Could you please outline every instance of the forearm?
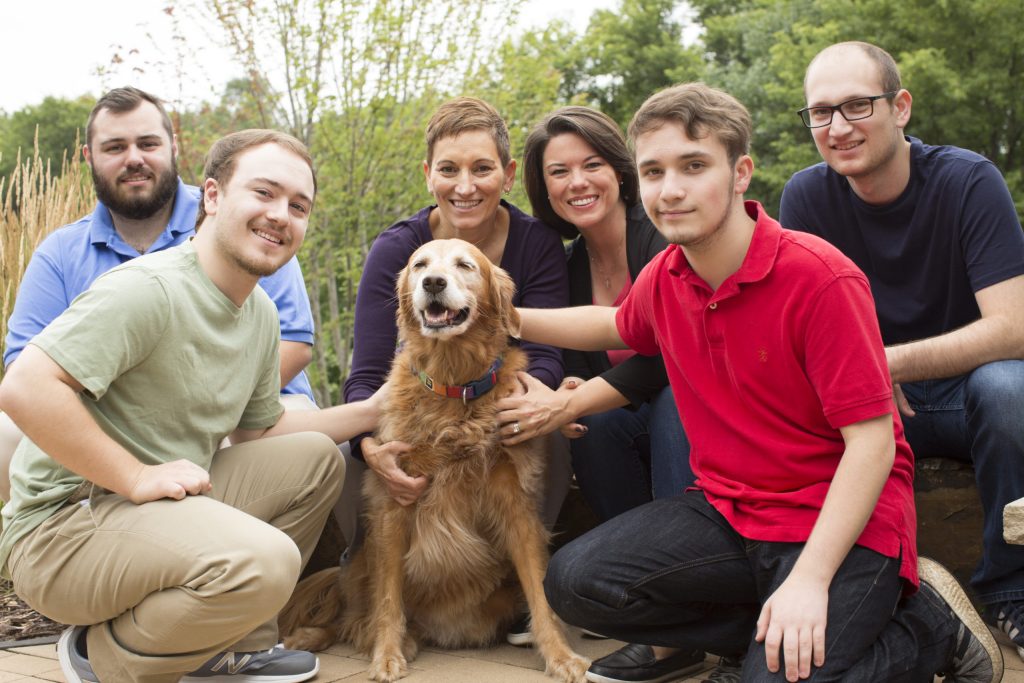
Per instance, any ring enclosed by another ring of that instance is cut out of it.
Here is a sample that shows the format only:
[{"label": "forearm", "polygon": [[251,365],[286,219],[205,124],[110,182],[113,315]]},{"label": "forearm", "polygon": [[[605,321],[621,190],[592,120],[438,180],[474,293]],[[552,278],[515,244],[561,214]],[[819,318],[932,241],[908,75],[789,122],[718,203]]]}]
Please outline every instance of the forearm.
[{"label": "forearm", "polygon": [[624,406],[629,404],[629,400],[621,393],[601,377],[595,377],[585,382],[575,389],[568,391],[565,409],[566,420],[562,424],[572,421],[581,417],[603,412]]},{"label": "forearm", "polygon": [[0,388],[0,406],[30,440],[54,460],[73,472],[110,491],[128,497],[145,467],[137,458],[105,433],[81,402],[74,380],[62,381],[59,377],[64,371],[41,350],[30,344],[11,367]]},{"label": "forearm", "polygon": [[842,429],[846,447],[830,486],[817,521],[792,572],[793,576],[827,586],[863,530],[875,508],[894,461],[895,447],[891,415],[887,414]]},{"label": "forearm", "polygon": [[986,363],[1005,359],[1024,358],[1024,349],[1020,340],[1006,320],[982,318],[962,328],[938,336],[885,348],[886,356],[892,381],[898,383],[953,377],[966,373]]},{"label": "forearm", "polygon": [[521,339],[566,348],[587,351],[627,348],[619,335],[615,322],[615,308],[602,306],[580,306],[560,309],[519,309],[522,323]]},{"label": "forearm", "polygon": [[974,294],[982,317],[968,325],[938,336],[885,348],[891,376],[894,383],[951,377],[963,374],[986,363],[1009,359],[1024,359],[1024,276],[1016,276],[980,290]]},{"label": "forearm", "polygon": [[324,433],[337,443],[341,443],[365,432],[370,432],[375,429],[379,418],[379,411],[375,401],[367,400],[349,403],[320,410],[302,411],[285,411],[273,426],[263,431],[238,430],[231,438],[234,444],[259,438],[309,431]]},{"label": "forearm", "polygon": [[282,340],[279,347],[281,382],[281,388],[285,386],[307,366],[312,359],[312,345],[301,342]]}]

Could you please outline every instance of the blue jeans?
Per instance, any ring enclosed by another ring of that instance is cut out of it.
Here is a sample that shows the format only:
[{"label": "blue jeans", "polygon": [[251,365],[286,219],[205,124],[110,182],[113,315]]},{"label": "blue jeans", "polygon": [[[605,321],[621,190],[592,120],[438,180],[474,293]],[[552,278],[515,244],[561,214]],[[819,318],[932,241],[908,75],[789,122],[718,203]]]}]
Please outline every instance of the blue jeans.
[{"label": "blue jeans", "polygon": [[1024,496],[1024,360],[1007,360],[982,365],[968,374],[954,378],[902,384],[902,389],[916,416],[903,419],[907,439],[917,458],[936,456],[952,457],[972,462],[984,514],[983,556],[972,578],[972,586],[980,602],[991,603],[1003,600],[1024,600],[1024,547],[1007,544],[1003,539],[1003,509],[1006,504]]},{"label": "blue jeans", "polygon": [[[564,621],[624,641],[734,655],[746,652],[742,681],[783,681],[784,669],[774,674],[767,670],[764,646],[753,639],[761,606],[789,574],[804,544],[760,542],[742,538],[706,500],[703,492],[694,490],[674,497],[657,500],[620,515],[566,545],[553,556],[544,582],[548,602]],[[930,682],[934,673],[945,668],[951,658],[956,626],[945,603],[927,589],[901,601],[903,583],[898,575],[899,561],[855,545],[841,565],[829,588],[825,665],[812,671],[811,681],[883,681]]]},{"label": "blue jeans", "polygon": [[692,484],[694,478],[689,465],[689,447],[670,388],[666,386],[655,399],[634,411],[620,408],[580,418],[578,422],[588,427],[587,435],[570,441],[573,470],[584,498],[600,520],[604,521],[655,498],[676,495]]}]

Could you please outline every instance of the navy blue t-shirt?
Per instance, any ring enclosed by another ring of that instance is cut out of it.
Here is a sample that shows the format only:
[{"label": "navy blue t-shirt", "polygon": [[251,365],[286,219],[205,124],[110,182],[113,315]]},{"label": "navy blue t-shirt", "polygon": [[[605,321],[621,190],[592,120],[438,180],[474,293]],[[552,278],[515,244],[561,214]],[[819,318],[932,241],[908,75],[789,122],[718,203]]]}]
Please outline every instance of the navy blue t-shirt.
[{"label": "navy blue t-shirt", "polygon": [[798,172],[786,184],[781,200],[780,221],[784,227],[817,234],[836,246],[866,273],[872,289],[884,342],[889,345],[935,336],[967,325],[981,317],[974,292],[1024,273],[1024,234],[1004,179],[994,164],[978,154],[957,147],[927,145],[910,136],[911,147],[911,176],[907,187],[897,200],[882,206],[871,206],[857,197],[846,178],[821,163]]}]

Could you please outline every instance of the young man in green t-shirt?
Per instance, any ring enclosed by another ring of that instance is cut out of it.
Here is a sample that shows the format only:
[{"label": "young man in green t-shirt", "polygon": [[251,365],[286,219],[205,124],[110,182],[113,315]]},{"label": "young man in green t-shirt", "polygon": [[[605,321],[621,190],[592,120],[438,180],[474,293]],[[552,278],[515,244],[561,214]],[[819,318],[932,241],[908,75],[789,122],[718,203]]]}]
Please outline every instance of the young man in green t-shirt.
[{"label": "young man in green t-shirt", "polygon": [[[292,258],[304,237],[317,188],[311,160],[302,143],[282,133],[252,130],[232,134],[215,143],[208,158],[197,237],[178,247],[135,259],[103,275],[27,347],[0,386],[0,405],[26,434],[11,465],[12,498],[3,509],[0,562],[22,599],[48,617],[73,626],[58,641],[58,656],[68,681],[173,681],[233,675],[247,681],[303,681],[317,674],[318,662],[314,654],[277,648],[276,614],[288,598],[340,490],[345,469],[334,444],[373,428],[377,415],[376,399],[320,411],[283,413],[279,400],[278,324],[274,305],[256,283]],[[229,433],[237,446],[218,448]]]}]

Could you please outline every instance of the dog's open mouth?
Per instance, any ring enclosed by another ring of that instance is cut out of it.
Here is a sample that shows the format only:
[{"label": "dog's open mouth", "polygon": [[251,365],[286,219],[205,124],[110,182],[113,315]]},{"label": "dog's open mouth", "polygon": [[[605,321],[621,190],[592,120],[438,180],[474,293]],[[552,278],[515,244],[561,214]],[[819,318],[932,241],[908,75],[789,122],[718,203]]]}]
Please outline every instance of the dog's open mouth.
[{"label": "dog's open mouth", "polygon": [[421,311],[424,327],[432,329],[438,329],[457,326],[462,324],[468,319],[469,313],[469,308],[464,308],[456,311],[448,309],[436,302],[431,302],[425,310]]}]

